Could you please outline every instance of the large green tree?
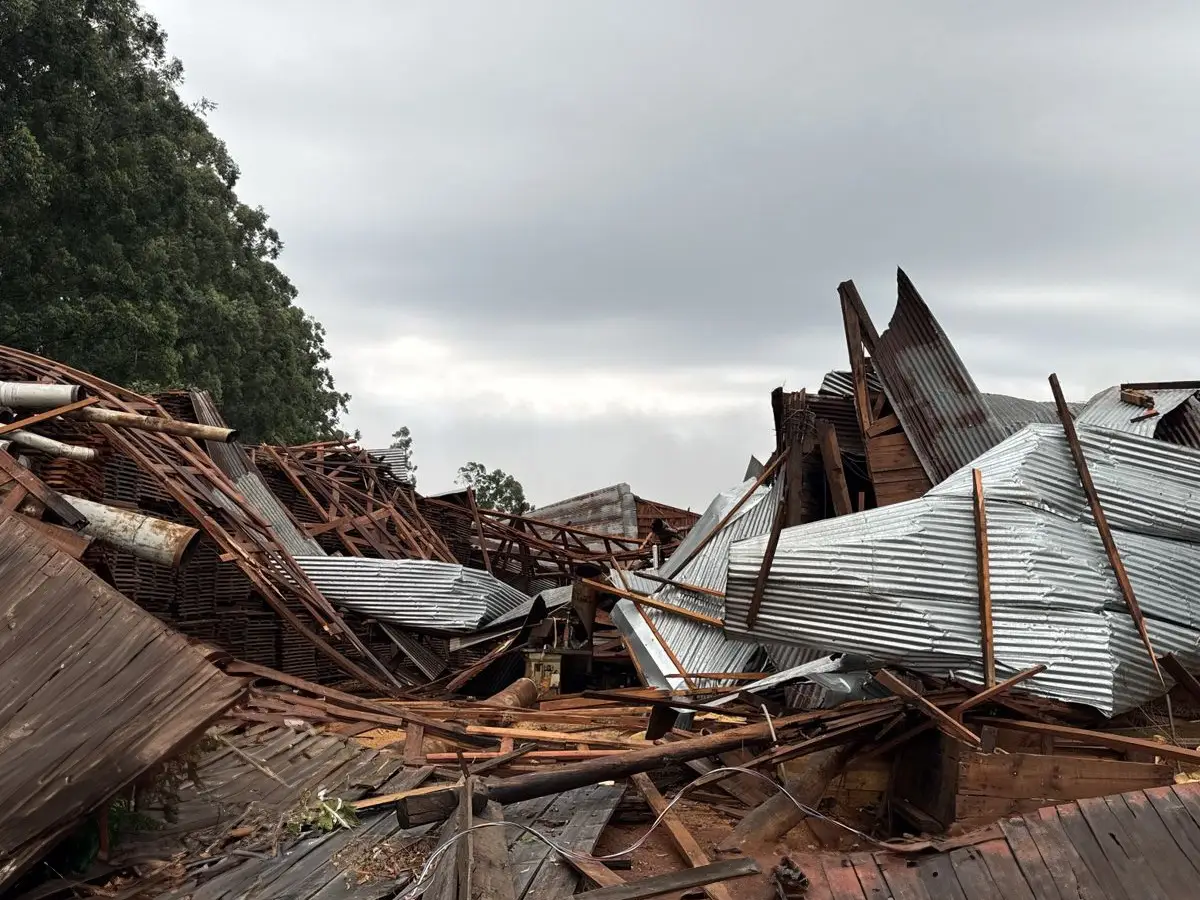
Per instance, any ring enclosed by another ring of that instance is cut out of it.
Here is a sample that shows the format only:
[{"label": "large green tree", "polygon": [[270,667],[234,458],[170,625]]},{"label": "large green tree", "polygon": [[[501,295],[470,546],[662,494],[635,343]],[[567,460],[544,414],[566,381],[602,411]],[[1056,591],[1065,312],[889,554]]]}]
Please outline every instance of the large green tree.
[{"label": "large green tree", "polygon": [[469,462],[457,470],[456,482],[460,485],[472,488],[475,493],[476,501],[481,508],[496,510],[522,515],[534,510],[534,506],[527,501],[522,484],[514,477],[499,469],[488,470],[486,466],[477,462]]},{"label": "large green tree", "polygon": [[165,33],[133,0],[0,0],[0,342],[37,352],[137,389],[200,386],[212,390],[227,418],[251,439],[298,443],[333,433],[348,398],[333,387],[322,327],[293,303],[297,290],[275,264],[283,244],[262,210],[242,204],[234,191],[239,172],[225,145],[210,132],[203,115],[208,105],[188,106],[177,94],[183,67],[165,52]]}]

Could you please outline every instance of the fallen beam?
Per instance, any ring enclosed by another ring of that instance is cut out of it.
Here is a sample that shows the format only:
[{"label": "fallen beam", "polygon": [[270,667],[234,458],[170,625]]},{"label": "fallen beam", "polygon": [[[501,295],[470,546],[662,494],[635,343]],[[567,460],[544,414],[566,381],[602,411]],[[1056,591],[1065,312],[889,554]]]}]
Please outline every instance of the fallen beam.
[{"label": "fallen beam", "polygon": [[[645,773],[638,773],[631,777],[632,784],[644,798],[656,816],[660,816],[662,824],[667,828],[668,835],[678,851],[692,868],[701,868],[712,863],[694,837],[674,812],[670,810],[666,800]],[[727,887],[720,884],[711,884],[704,887],[705,893],[713,900],[734,900]]]},{"label": "fallen beam", "polygon": [[1148,633],[1147,626],[1111,531],[1077,434],[1072,415],[1066,402],[1056,374],[1050,374],[1049,380],[1058,413],[1080,482],[1091,509],[1097,530],[1126,605],[1147,651],[1153,668],[1159,679],[1163,681],[1162,673]]},{"label": "fallen beam", "polygon": [[761,868],[755,860],[747,858],[719,862],[704,866],[653,877],[636,882],[627,882],[622,885],[601,888],[575,895],[573,900],[646,900],[672,893],[710,885],[727,880],[761,873]]},{"label": "fallen beam", "polygon": [[164,417],[148,416],[103,408],[95,406],[89,406],[72,413],[70,417],[79,420],[148,432],[163,433],[190,438],[200,441],[212,441],[220,443],[229,443],[235,440],[237,435],[236,430],[222,427],[197,424]]},{"label": "fallen beam", "polygon": [[893,693],[910,702],[932,719],[936,727],[951,737],[978,749],[981,745],[980,737],[929,701],[887,670],[879,670],[875,676],[875,680]]},{"label": "fallen beam", "polygon": [[1185,668],[1181,662],[1171,653],[1161,658],[1161,664],[1168,674],[1187,691],[1195,700],[1200,700],[1200,680]]},{"label": "fallen beam", "polygon": [[985,498],[981,471],[973,468],[973,501],[976,547],[977,578],[984,680],[985,689],[995,686],[994,629],[993,625],[989,553]]}]

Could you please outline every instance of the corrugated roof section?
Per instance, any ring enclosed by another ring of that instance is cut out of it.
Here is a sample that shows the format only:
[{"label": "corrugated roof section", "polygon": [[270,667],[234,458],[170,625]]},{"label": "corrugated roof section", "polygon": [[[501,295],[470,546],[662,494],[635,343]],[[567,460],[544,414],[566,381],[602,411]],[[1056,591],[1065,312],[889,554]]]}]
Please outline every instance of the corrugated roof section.
[{"label": "corrugated roof section", "polygon": [[391,447],[367,451],[368,455],[382,466],[386,468],[393,478],[405,484],[411,484],[411,473],[408,452],[402,448]]},{"label": "corrugated roof section", "polygon": [[871,356],[887,396],[932,483],[940,481],[1005,438],[1009,432],[988,406],[954,347],[905,273],[898,269],[898,301],[887,330],[881,334]]},{"label": "corrugated roof section", "polygon": [[402,627],[417,630],[458,633],[475,631],[487,625],[500,616],[529,602],[530,598],[483,571],[430,560],[389,560],[349,557],[300,556],[296,561],[326,598],[337,606]]},{"label": "corrugated roof section", "polygon": [[[670,560],[659,569],[662,576],[687,584],[719,592],[725,589],[729,547],[733,542],[770,531],[783,481],[777,478],[773,487],[759,487],[731,521],[690,560],[687,559],[753,485],[751,481],[718,495]],[[763,655],[757,643],[731,639],[717,628],[661,610],[643,609],[687,673],[743,672]],[[645,674],[657,686],[681,687],[685,682],[632,602],[622,599],[613,611],[613,621],[627,638]],[[718,619],[725,613],[722,600],[707,594],[656,583],[655,599]],[[609,580],[622,587],[621,574],[633,588],[630,573],[613,573]],[[699,679],[697,685],[723,684],[723,680]]]},{"label": "corrugated roof section", "polygon": [[[939,675],[958,673],[977,681],[981,678],[974,533],[970,471],[965,469],[917,500],[783,531],[754,629],[746,631],[746,615],[765,544],[762,538],[736,544],[731,551],[726,608],[727,630],[763,639],[864,656]],[[1002,678],[1041,662],[1051,669],[1028,683],[1034,693],[1089,704],[1110,715],[1136,706],[1161,693],[1089,514],[1061,428],[1034,424],[972,463],[982,471],[987,502],[991,582],[998,676]],[[1200,666],[1200,490],[1200,452],[1133,435],[1083,427],[1079,436],[1158,654],[1177,653],[1187,666]]]},{"label": "corrugated roof section", "polygon": [[1164,417],[1194,397],[1197,391],[1189,389],[1150,390],[1143,392],[1153,398],[1155,410],[1159,415],[1144,417],[1152,410],[1133,404],[1125,403],[1121,398],[1120,385],[1107,388],[1094,396],[1076,417],[1078,423],[1147,436],[1154,436]]},{"label": "corrugated roof section", "polygon": [[538,520],[561,525],[568,525],[600,533],[635,539],[638,535],[636,499],[628,484],[622,483],[538,508],[536,515]]}]

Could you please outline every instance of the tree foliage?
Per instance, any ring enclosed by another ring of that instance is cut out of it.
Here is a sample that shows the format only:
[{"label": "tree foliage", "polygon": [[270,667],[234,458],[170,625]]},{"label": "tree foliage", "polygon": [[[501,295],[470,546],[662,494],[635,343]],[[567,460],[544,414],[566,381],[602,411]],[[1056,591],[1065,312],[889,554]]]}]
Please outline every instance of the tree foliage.
[{"label": "tree foliage", "polygon": [[478,505],[483,508],[499,510],[520,515],[533,511],[534,507],[526,500],[523,487],[515,478],[499,469],[487,470],[486,466],[477,462],[469,462],[458,470],[456,483],[473,488]]},{"label": "tree foliage", "polygon": [[402,426],[392,434],[392,441],[390,448],[403,450],[407,461],[409,476],[410,481],[415,485],[415,475],[417,468],[412,459],[412,437],[408,426]]},{"label": "tree foliage", "polygon": [[210,132],[202,115],[212,104],[189,107],[176,93],[184,70],[165,51],[165,33],[133,0],[5,0],[0,5],[0,342],[37,352],[141,390],[193,385],[210,389],[230,421],[252,440],[298,442],[332,434],[348,397],[334,390],[321,326],[292,303],[297,290],[275,264],[283,244],[262,210],[240,203],[234,190],[239,172],[225,145]]}]

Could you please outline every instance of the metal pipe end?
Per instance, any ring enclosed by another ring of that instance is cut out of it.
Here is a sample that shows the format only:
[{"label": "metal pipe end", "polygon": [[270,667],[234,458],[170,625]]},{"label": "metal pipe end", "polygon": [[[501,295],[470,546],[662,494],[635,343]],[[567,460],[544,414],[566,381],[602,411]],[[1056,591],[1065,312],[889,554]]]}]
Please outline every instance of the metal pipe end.
[{"label": "metal pipe end", "polygon": [[187,565],[190,560],[195,553],[202,537],[202,532],[197,529],[193,529],[193,533],[186,542],[182,542],[175,554],[173,560],[173,568],[180,569]]}]

